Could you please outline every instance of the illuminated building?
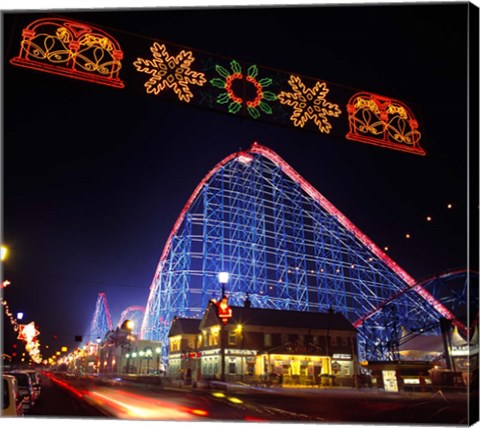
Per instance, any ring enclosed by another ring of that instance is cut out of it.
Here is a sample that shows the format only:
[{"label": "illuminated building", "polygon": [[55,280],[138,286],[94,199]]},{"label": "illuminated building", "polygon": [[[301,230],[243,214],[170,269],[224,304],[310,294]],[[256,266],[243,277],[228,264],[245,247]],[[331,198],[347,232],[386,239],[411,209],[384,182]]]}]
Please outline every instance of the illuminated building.
[{"label": "illuminated building", "polygon": [[249,384],[281,382],[283,386],[303,386],[332,385],[332,378],[335,385],[354,387],[357,362],[356,330],[341,314],[331,311],[324,313],[285,311],[247,307],[231,306],[232,316],[223,328],[215,302],[211,302],[207,308],[202,320],[179,318],[174,319],[170,333],[169,375],[188,381],[221,379],[221,358],[223,345],[225,358],[225,381],[242,381]]},{"label": "illuminated building", "polygon": [[181,378],[188,381],[195,380],[199,380],[200,371],[199,368],[199,355],[197,351],[201,343],[198,339],[199,333],[200,319],[179,318],[175,317],[172,322],[171,328],[169,334],[169,362],[166,373],[174,378]]}]

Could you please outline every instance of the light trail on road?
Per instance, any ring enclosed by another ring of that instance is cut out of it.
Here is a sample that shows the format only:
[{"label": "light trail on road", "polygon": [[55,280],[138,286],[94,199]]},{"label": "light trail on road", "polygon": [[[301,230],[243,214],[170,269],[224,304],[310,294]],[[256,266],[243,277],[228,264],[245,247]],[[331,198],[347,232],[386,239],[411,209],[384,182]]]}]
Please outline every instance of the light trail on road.
[{"label": "light trail on road", "polygon": [[202,416],[204,417],[208,415],[207,411],[200,409],[189,408],[184,406],[180,406],[168,401],[147,397],[143,395],[117,390],[99,388],[92,391],[86,391],[85,398],[89,403],[100,407],[117,418],[126,419],[170,420],[180,421],[198,419]]}]

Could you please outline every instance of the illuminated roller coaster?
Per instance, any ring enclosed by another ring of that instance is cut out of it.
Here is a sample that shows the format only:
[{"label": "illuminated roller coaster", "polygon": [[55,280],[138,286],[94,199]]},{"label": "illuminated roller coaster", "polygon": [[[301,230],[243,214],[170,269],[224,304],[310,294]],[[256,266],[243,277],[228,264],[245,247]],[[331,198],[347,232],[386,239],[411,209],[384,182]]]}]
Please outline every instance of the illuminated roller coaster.
[{"label": "illuminated roller coaster", "polygon": [[98,294],[95,307],[95,311],[92,319],[89,331],[86,336],[86,342],[83,344],[90,342],[94,343],[104,338],[105,334],[112,329],[112,323],[110,313],[107,302],[106,294],[102,292]]},{"label": "illuminated roller coaster", "polygon": [[[410,331],[424,331],[427,325],[429,334],[438,334],[440,317],[451,320],[462,334],[467,335],[465,324],[456,318],[452,312],[393,261],[275,152],[254,142],[250,149],[232,154],[221,161],[204,177],[188,200],[176,222],[165,245],[152,282],[141,331],[142,338],[168,343],[168,333],[173,316],[200,318],[210,299],[221,297],[221,286],[216,278],[220,271],[229,272],[230,278],[226,287],[230,305],[242,305],[248,296],[254,307],[275,309],[325,312],[331,308],[341,313],[358,328],[360,357],[372,360],[394,358],[394,350],[391,344],[397,342],[402,327]],[[397,297],[388,305],[393,311],[377,310],[393,295]],[[414,292],[403,292],[412,288]]]}]

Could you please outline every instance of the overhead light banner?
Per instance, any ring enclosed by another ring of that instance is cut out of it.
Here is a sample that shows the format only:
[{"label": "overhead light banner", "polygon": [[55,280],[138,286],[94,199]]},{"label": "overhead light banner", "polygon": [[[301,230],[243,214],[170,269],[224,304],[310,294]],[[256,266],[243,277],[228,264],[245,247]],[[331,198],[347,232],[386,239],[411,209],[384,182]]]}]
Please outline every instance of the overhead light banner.
[{"label": "overhead light banner", "polygon": [[128,45],[129,34],[122,46],[112,34],[92,25],[57,17],[38,19],[25,26],[19,36],[18,55],[10,59],[11,64],[120,89],[141,90],[150,96],[172,100],[254,120],[268,122],[420,155],[426,155],[420,144],[422,135],[418,120],[411,108],[402,101],[365,91],[359,91],[320,79],[274,69],[257,64],[244,62],[237,58],[227,58],[161,41],[138,37],[131,50]]}]

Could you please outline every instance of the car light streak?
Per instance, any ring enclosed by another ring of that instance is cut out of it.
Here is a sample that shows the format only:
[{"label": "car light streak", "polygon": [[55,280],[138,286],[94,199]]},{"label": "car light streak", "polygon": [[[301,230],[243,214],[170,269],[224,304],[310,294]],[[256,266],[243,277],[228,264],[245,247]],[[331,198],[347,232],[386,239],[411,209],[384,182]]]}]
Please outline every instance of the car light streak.
[{"label": "car light streak", "polygon": [[82,398],[84,394],[80,391],[75,388],[69,384],[53,376],[49,376],[52,381],[71,392],[79,398]]},{"label": "car light streak", "polygon": [[126,419],[170,420],[188,420],[195,419],[199,416],[208,416],[208,412],[201,409],[194,409],[183,406],[179,406],[174,403],[129,392],[109,390],[96,390],[87,393],[89,401],[103,408],[110,413],[119,418]]}]

